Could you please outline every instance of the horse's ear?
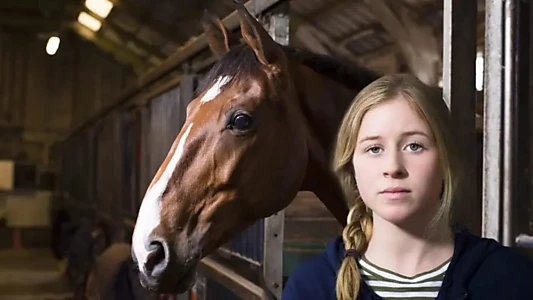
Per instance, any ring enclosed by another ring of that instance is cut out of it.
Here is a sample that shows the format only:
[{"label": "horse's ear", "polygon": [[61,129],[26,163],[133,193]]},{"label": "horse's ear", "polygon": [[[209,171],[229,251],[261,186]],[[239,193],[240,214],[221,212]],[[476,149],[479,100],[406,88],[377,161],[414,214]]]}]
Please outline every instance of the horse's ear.
[{"label": "horse's ear", "polygon": [[201,23],[203,28],[210,48],[214,55],[218,58],[222,57],[226,53],[230,50],[230,38],[228,30],[225,26],[220,18],[212,14],[208,10],[204,10],[203,18]]},{"label": "horse's ear", "polygon": [[270,65],[276,63],[279,59],[282,52],[280,45],[275,42],[264,28],[249,12],[244,6],[244,5],[237,0],[233,0],[237,8],[237,11],[240,18],[241,33],[244,40],[254,51],[259,61],[265,65]]}]

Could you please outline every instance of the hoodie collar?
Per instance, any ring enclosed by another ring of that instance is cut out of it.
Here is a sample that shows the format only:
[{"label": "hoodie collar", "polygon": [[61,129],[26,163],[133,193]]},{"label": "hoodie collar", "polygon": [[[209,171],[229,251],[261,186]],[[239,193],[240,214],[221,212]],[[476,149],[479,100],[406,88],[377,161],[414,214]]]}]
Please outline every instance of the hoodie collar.
[{"label": "hoodie collar", "polygon": [[[455,230],[454,241],[455,242],[453,255],[439,295],[437,299],[464,299],[467,295],[466,288],[470,280],[476,271],[488,255],[501,247],[496,241],[489,239],[484,239],[473,235],[465,229]],[[341,235],[332,241],[327,245],[325,253],[332,269],[337,272],[344,258],[345,248]],[[369,297],[364,299],[382,299],[367,286],[365,282],[361,282],[361,292]]]}]

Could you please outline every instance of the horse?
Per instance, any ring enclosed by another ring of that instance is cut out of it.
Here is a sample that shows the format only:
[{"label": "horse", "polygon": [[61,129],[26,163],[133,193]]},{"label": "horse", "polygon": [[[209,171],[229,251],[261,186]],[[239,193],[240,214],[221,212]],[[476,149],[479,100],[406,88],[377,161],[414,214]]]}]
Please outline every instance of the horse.
[{"label": "horse", "polygon": [[107,249],[111,242],[111,229],[106,221],[96,217],[90,218],[82,219],[76,227],[76,229],[71,238],[68,239],[68,246],[65,255],[67,262],[65,273],[66,278],[68,282],[72,287],[74,291],[75,299],[84,299],[85,290],[89,274],[97,257]]},{"label": "horse", "polygon": [[90,271],[85,289],[85,300],[112,300],[116,299],[127,300],[134,300],[138,299],[147,300],[157,300],[161,298],[158,295],[142,287],[139,282],[136,267],[131,257],[131,245],[127,243],[113,243],[95,259]]},{"label": "horse", "polygon": [[262,26],[241,3],[234,1],[240,22],[240,33],[245,42],[230,48],[228,31],[218,17],[206,12],[202,20],[209,47],[218,58],[186,110],[186,120],[146,191],[140,206],[132,238],[132,256],[139,269],[139,277],[143,287],[162,293],[177,294],[187,292],[195,282],[196,269],[200,260],[214,251],[256,221],[272,215],[288,206],[300,191],[312,191],[343,227],[349,210],[340,185],[329,166],[338,128],[347,109],[357,93],[380,76],[369,69],[331,57],[276,43]]}]

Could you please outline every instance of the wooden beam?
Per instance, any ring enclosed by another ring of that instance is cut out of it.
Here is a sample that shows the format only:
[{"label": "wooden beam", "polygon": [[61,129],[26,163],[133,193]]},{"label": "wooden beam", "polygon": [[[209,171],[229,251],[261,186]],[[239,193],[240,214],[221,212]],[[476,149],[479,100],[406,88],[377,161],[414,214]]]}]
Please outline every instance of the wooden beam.
[{"label": "wooden beam", "polygon": [[404,3],[398,2],[386,2],[383,0],[364,0],[366,4],[392,38],[395,39],[405,57],[412,72],[422,81],[429,85],[437,86],[439,79],[440,69],[440,42],[434,34],[431,26],[423,24],[411,16],[412,12],[406,8]]},{"label": "wooden beam", "polygon": [[[307,24],[298,27],[294,34],[294,38],[292,39],[291,44],[297,41],[309,50],[318,53],[328,55],[332,55],[334,52],[325,42],[318,37],[316,32],[311,25]],[[333,44],[329,46],[334,46]]]},{"label": "wooden beam", "polygon": [[443,19],[443,96],[450,109],[458,140],[457,147],[462,151],[461,155],[466,163],[461,167],[464,174],[462,181],[463,189],[458,191],[457,198],[460,202],[455,208],[454,213],[458,221],[468,228],[471,232],[477,235],[481,234],[481,198],[478,189],[478,175],[476,171],[477,144],[476,121],[476,69],[475,64],[476,58],[477,24],[476,20],[477,6],[474,1],[454,0],[444,0]]},{"label": "wooden beam", "polygon": [[149,55],[153,55],[160,59],[168,57],[157,48],[139,39],[136,35],[126,31],[122,29],[113,23],[111,19],[107,19],[102,18],[84,6],[77,4],[73,6],[77,12],[83,11],[87,13],[98,20],[102,23],[102,27],[107,27],[113,31],[125,42],[129,41],[133,43],[137,46],[141,48]]},{"label": "wooden beam", "polygon": [[[179,32],[170,30],[168,27],[162,25],[152,18],[146,12],[138,10],[131,4],[132,0],[111,0],[116,8],[124,11],[128,15],[137,21],[143,26],[150,28],[159,34],[166,40],[177,44],[179,43],[177,39]],[[185,36],[181,38],[186,38]]]},{"label": "wooden beam", "polygon": [[297,28],[292,28],[291,30],[294,35],[294,39],[296,39],[310,50],[320,53],[325,53],[337,56],[356,62],[358,61],[351,52],[345,48],[341,47],[331,38],[315,26],[311,24],[310,20],[305,17],[293,12],[290,14],[291,22],[291,28],[294,23],[298,24]]},{"label": "wooden beam", "polygon": [[[284,209],[264,219],[263,256],[263,275],[266,294],[271,296],[276,299],[281,299],[283,288],[283,262],[284,224],[285,218]],[[282,45],[288,46],[290,39],[290,19],[289,15],[290,9],[290,2],[287,1],[279,3],[265,14],[262,14],[259,19],[271,37],[278,43]],[[267,2],[267,0],[257,0],[253,3],[261,7],[262,2]]]},{"label": "wooden beam", "polygon": [[317,9],[312,12],[312,13],[305,15],[305,19],[312,20],[314,20],[324,16],[326,14],[341,6],[350,2],[355,1],[353,0],[335,0],[333,1],[326,1]]},{"label": "wooden beam", "polygon": [[93,43],[104,50],[109,52],[115,56],[117,60],[125,64],[131,65],[134,69],[138,71],[147,69],[149,66],[146,61],[142,59],[128,51],[124,50],[124,47],[115,43],[101,38],[94,32],[77,22],[73,22],[69,25],[71,29],[82,37],[89,41]]}]

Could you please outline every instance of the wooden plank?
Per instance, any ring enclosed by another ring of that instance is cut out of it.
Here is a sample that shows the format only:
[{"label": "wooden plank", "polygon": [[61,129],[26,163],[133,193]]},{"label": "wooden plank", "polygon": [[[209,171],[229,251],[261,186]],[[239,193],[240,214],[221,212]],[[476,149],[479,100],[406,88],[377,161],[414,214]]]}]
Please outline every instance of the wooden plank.
[{"label": "wooden plank", "polygon": [[256,299],[258,300],[267,299],[262,288],[235,272],[230,268],[209,257],[206,257],[201,260],[198,266],[198,270],[202,273],[222,284],[242,299]]}]

